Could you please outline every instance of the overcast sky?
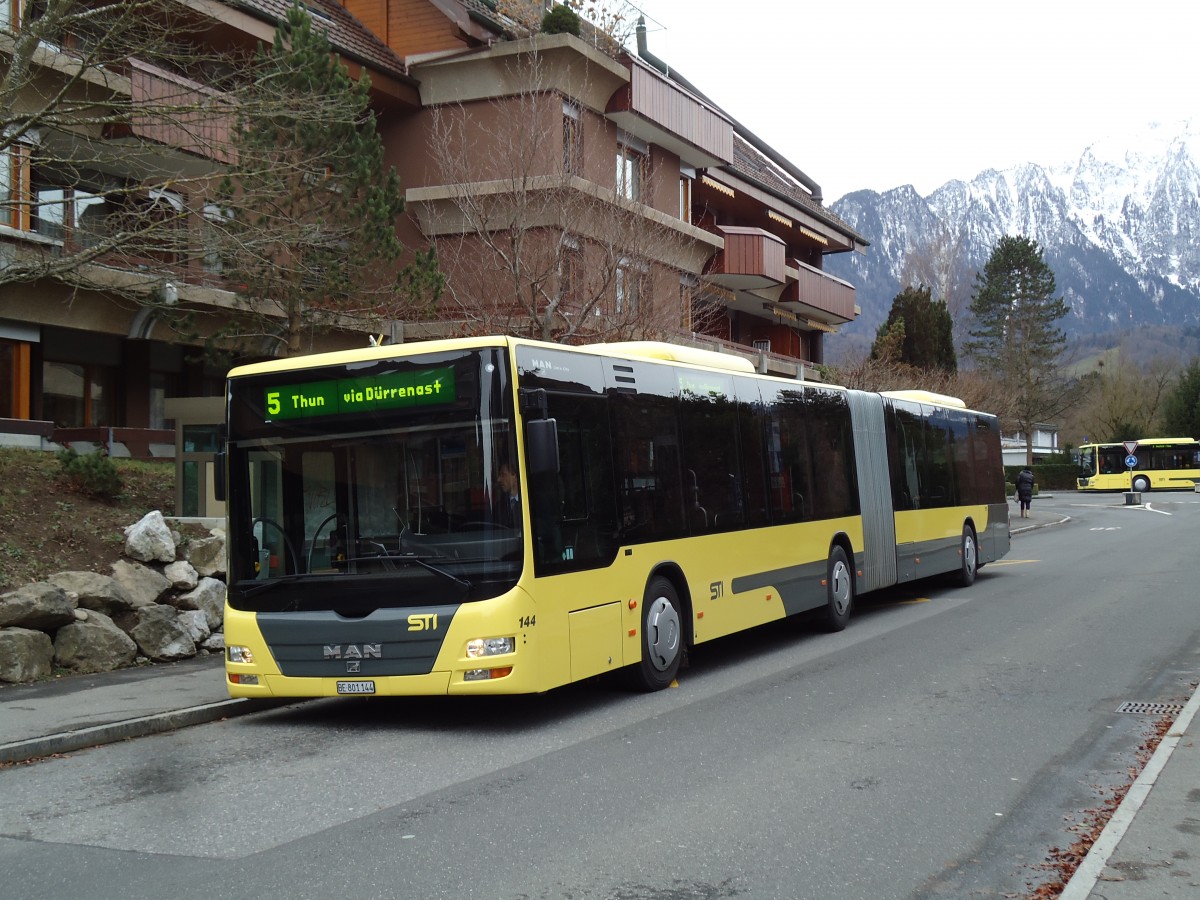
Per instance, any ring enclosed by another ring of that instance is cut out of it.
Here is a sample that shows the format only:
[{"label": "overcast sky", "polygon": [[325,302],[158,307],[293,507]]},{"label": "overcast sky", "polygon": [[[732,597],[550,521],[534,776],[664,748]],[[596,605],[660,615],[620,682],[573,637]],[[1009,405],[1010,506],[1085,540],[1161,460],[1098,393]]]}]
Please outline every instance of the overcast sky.
[{"label": "overcast sky", "polygon": [[649,48],[748,129],[773,146],[823,187],[826,204],[857,188],[883,190],[909,183],[925,195],[953,178],[969,179],[985,168],[1003,169],[1029,160],[1048,165],[1074,160],[1086,146],[1103,137],[1135,131],[1149,123],[1182,121],[1200,115],[1200,9],[1183,0],[1091,0],[860,0],[843,3],[800,0],[633,0],[648,15]]}]

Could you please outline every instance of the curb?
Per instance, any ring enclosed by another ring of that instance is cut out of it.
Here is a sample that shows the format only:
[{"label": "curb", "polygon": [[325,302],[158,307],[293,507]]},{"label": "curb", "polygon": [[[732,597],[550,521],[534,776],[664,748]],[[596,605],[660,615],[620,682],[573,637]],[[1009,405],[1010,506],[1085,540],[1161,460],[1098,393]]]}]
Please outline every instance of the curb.
[{"label": "curb", "polygon": [[26,762],[54,755],[133,738],[171,731],[188,726],[207,723],[224,718],[244,715],[284,705],[292,701],[242,698],[220,701],[203,705],[134,718],[97,726],[8,743],[0,745],[0,764]]},{"label": "curb", "polygon": [[1189,727],[1193,718],[1200,707],[1200,687],[1198,687],[1170,728],[1110,819],[1059,896],[1059,900],[1086,900],[1099,880],[1110,858],[1126,834],[1166,764]]}]

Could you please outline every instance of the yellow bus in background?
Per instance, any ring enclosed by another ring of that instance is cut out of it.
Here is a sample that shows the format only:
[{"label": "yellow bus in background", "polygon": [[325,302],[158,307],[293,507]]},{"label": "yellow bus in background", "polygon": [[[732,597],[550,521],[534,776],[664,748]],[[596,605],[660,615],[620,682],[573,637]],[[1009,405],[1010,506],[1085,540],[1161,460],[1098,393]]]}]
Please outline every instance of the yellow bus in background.
[{"label": "yellow bus in background", "polygon": [[[1078,485],[1079,491],[1134,491],[1145,492],[1153,490],[1176,489],[1193,490],[1196,482],[1200,480],[1200,442],[1190,438],[1152,438],[1132,442],[1128,448],[1125,443],[1083,444],[1078,451],[1079,466]],[[1134,457],[1135,463],[1131,469],[1126,463],[1130,456]]]},{"label": "yellow bus in background", "polygon": [[648,341],[567,347],[507,337],[480,337],[356,350],[242,366],[228,375],[227,441],[221,462],[228,515],[229,578],[225,623],[227,684],[232,697],[529,693],[618,670],[637,689],[656,690],[671,684],[685,652],[713,639],[812,610],[830,631],[846,627],[857,594],[945,572],[969,586],[979,567],[1009,551],[1009,526],[998,421],[949,397],[918,392],[872,393],[760,375],[742,358]]}]

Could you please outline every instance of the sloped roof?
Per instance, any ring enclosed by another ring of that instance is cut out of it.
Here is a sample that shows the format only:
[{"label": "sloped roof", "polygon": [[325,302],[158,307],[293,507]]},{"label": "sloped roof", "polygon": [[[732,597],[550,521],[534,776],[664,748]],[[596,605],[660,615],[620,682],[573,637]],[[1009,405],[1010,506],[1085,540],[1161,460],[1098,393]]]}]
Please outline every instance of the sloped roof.
[{"label": "sloped roof", "polygon": [[[327,35],[333,47],[340,53],[379,72],[408,80],[408,71],[402,60],[391,49],[355,18],[341,5],[333,0],[304,0],[304,4],[313,19],[314,25]],[[293,5],[292,0],[228,0],[231,6],[241,8],[255,17],[274,23],[285,19],[288,11]]]},{"label": "sloped roof", "polygon": [[788,200],[824,222],[851,237],[865,243],[865,238],[857,233],[851,226],[822,204],[814,200],[810,194],[735,131],[734,136],[734,160],[726,168],[744,179]]}]

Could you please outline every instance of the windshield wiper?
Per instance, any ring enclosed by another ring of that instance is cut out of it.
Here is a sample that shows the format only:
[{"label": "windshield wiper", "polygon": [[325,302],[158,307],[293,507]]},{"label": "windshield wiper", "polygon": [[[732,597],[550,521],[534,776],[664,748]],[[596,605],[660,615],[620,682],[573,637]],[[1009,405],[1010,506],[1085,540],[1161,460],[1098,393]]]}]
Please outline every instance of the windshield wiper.
[{"label": "windshield wiper", "polygon": [[414,563],[424,568],[457,584],[466,590],[470,590],[472,584],[467,580],[460,578],[445,570],[428,562],[427,559],[416,554],[400,554],[392,559],[398,558],[405,561]]},{"label": "windshield wiper", "polygon": [[242,597],[248,599],[274,589],[284,584],[292,583],[303,576],[297,574],[279,576],[262,581],[252,581],[249,587],[241,587],[245,582],[241,581],[237,582]]},{"label": "windshield wiper", "polygon": [[440,567],[428,562],[428,558],[444,558],[439,556],[426,557],[413,553],[383,553],[379,554],[353,557],[345,562],[363,563],[378,563],[388,566],[394,566],[398,564],[415,564],[460,586],[465,590],[470,590],[472,584],[468,581],[460,578]]}]

